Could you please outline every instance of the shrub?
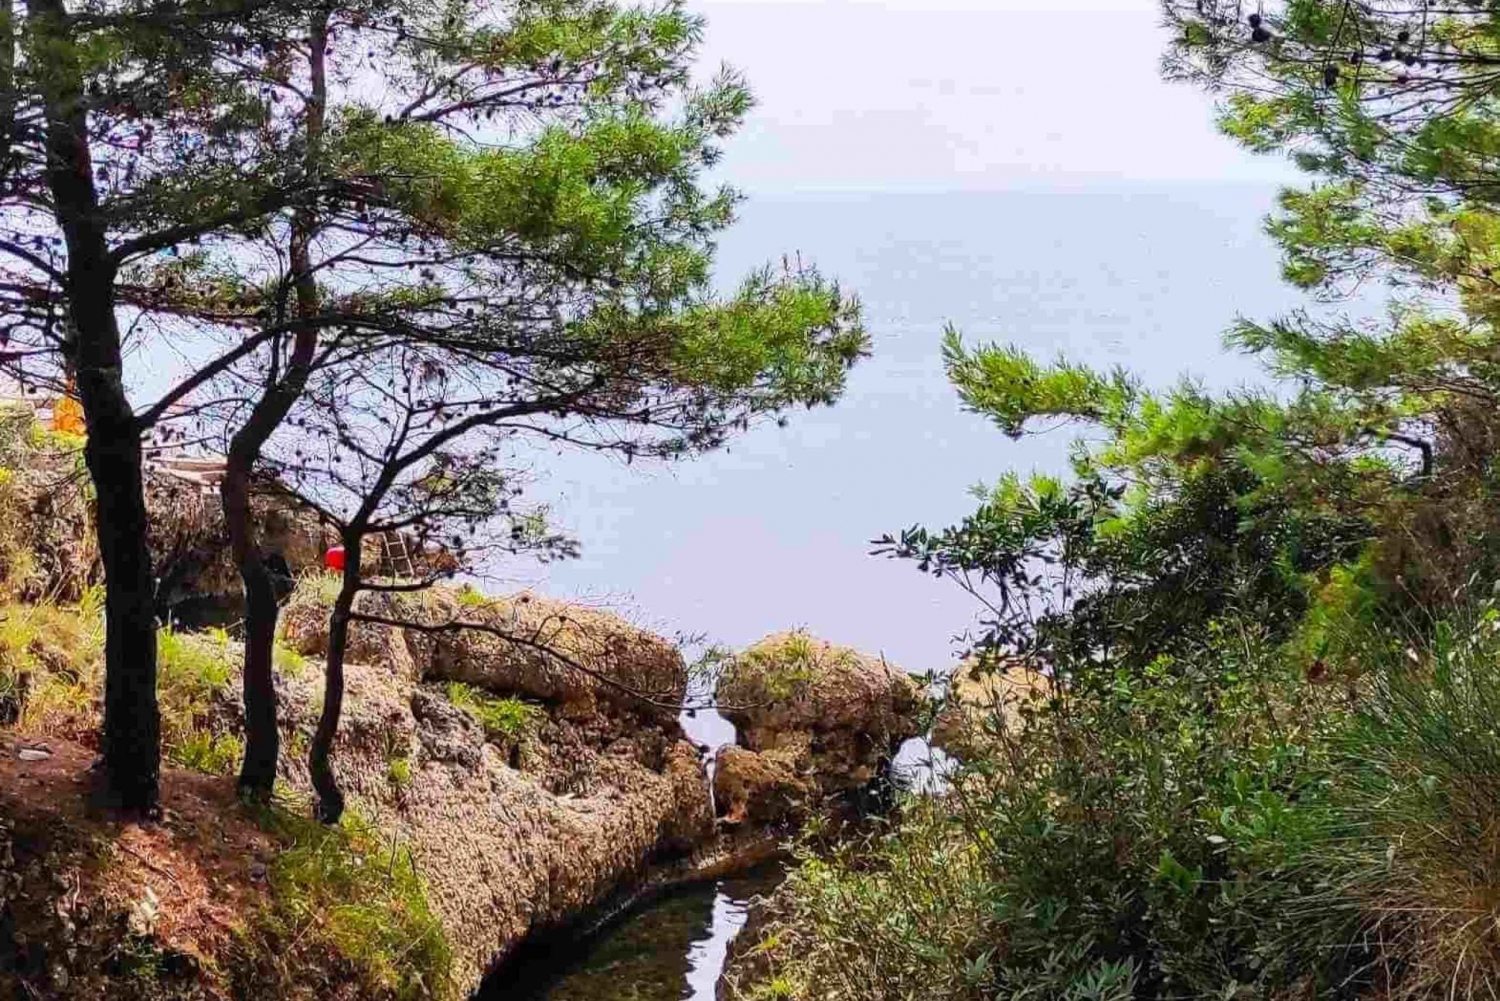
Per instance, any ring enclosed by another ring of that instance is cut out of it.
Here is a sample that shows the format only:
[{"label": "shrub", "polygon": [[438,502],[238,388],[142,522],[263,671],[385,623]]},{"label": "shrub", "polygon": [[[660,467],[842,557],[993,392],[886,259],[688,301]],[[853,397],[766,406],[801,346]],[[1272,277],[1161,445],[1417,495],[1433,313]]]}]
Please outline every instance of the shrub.
[{"label": "shrub", "polygon": [[1318,917],[1294,904],[1317,891],[1320,872],[1310,860],[1329,834],[1325,730],[1338,711],[1252,638],[1235,630],[1188,662],[1162,658],[1138,678],[1124,671],[987,725],[993,735],[987,752],[958,773],[944,798],[910,800],[895,827],[824,858],[807,852],[783,892],[760,982],[777,977],[796,999],[1087,999],[1233,997],[1288,989],[1309,975],[1326,997],[1335,995],[1325,942],[1349,942],[1349,911]]},{"label": "shrub", "polygon": [[1371,961],[1389,980],[1381,986],[1389,998],[1488,997],[1500,992],[1500,722],[1500,609],[1490,600],[1460,625],[1439,624],[1427,650],[1399,648],[1384,663],[1374,666],[1361,709],[1335,743],[1341,777],[1335,792],[1342,839],[1326,844],[1321,863],[1329,873],[1330,893],[1310,903],[1322,907],[1340,906],[1358,913],[1361,936],[1375,954]]}]

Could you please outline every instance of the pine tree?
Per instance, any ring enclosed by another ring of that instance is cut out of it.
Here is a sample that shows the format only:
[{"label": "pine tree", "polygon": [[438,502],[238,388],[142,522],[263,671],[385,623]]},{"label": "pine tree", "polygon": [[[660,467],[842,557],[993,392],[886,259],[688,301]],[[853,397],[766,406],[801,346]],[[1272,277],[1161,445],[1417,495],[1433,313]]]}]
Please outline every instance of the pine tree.
[{"label": "pine tree", "polygon": [[[495,420],[512,410],[556,422],[538,433],[569,438],[569,419],[682,419],[674,455],[717,444],[756,413],[836,399],[846,370],[867,348],[854,303],[809,270],[755,276],[740,295],[719,301],[709,290],[714,235],[731,222],[737,195],[699,183],[751,103],[733,73],[700,88],[689,79],[703,24],[676,2],[645,10],[597,0],[503,0],[460,4],[155,4],[72,12],[61,7],[17,21],[10,106],[18,109],[7,171],[9,290],[18,318],[7,333],[9,365],[30,381],[60,380],[58,358],[77,373],[86,416],[110,606],[105,756],[118,787],[138,806],[154,799],[156,750],[150,573],[140,481],[141,435],[188,412],[196,435],[222,435],[230,459],[223,500],[247,593],[245,790],[264,796],[273,780],[277,753],[270,659],[276,614],[260,547],[247,516],[254,471],[279,430],[297,436],[314,429],[287,425],[314,379],[345,385],[380,359],[416,350],[438,370],[489,372],[483,397],[457,402],[444,418]],[[170,389],[137,411],[126,398],[118,315],[192,360]],[[163,425],[157,439],[181,440],[183,428]],[[347,438],[335,422],[326,440]]]}]

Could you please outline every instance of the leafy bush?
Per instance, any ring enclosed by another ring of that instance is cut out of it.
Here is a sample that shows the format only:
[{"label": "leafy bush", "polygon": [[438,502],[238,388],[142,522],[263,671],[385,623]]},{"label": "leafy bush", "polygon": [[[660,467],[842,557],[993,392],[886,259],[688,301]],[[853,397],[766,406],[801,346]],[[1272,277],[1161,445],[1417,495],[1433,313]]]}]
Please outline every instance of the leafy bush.
[{"label": "leafy bush", "polygon": [[1342,975],[1321,945],[1347,941],[1355,916],[1347,909],[1320,918],[1295,905],[1320,885],[1315,848],[1329,837],[1327,733],[1338,712],[1321,690],[1301,684],[1252,633],[1215,629],[1216,642],[1191,662],[1159,662],[1137,679],[1123,670],[1096,687],[1071,691],[988,725],[994,741],[988,753],[959,773],[945,798],[911,801],[894,829],[823,858],[808,854],[788,884],[765,956],[768,976],[781,979],[783,996],[802,998],[1096,999],[1230,997],[1288,989],[1310,977],[1328,997]]},{"label": "leafy bush", "polygon": [[227,657],[228,649],[227,635],[208,633],[198,636],[176,632],[169,627],[158,631],[158,667],[161,686],[179,693],[186,702],[206,700],[224,689],[232,678],[233,666]]}]

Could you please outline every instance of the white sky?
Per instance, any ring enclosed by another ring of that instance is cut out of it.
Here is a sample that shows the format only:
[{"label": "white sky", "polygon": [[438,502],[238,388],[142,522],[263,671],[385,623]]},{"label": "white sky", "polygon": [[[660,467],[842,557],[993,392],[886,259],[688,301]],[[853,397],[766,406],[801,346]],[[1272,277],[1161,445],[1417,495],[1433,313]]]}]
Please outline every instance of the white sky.
[{"label": "white sky", "polygon": [[935,0],[690,0],[690,6],[709,18],[704,68],[726,62],[746,72],[760,103],[746,129],[731,140],[723,173],[752,194],[837,190],[990,190],[1070,179],[1162,181],[1263,180],[1289,176],[1279,162],[1248,156],[1216,132],[1205,95],[1185,86],[1165,84],[1158,73],[1164,37],[1155,0]]}]

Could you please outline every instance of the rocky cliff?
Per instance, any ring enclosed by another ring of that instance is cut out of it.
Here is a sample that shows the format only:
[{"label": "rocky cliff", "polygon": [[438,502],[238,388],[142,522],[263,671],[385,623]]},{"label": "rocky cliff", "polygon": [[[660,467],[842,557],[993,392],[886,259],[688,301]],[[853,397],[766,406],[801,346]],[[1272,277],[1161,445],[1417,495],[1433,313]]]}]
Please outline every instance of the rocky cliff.
[{"label": "rocky cliff", "polygon": [[[445,588],[407,599],[368,594],[360,608],[428,627],[461,620],[497,630],[440,632],[362,625],[353,630],[345,716],[334,764],[352,804],[411,847],[454,948],[456,977],[470,986],[531,934],[567,924],[644,874],[649,863],[687,855],[714,835],[707,787],[697,748],[685,738],[676,720],[688,677],[680,655],[670,643],[611,616],[523,594],[499,600],[480,599],[474,592]],[[307,746],[321,705],[321,675],[313,670],[301,677],[282,677],[278,692],[289,749]],[[314,658],[325,651],[327,613],[315,583],[302,587],[285,612],[285,632],[294,651]],[[293,790],[309,791],[303,755],[285,755],[284,773]]]},{"label": "rocky cliff", "polygon": [[142,826],[90,805],[88,764],[98,728],[103,639],[88,497],[68,442],[0,433],[0,724],[0,922],[0,983],[33,998],[422,998],[463,994],[529,942],[564,937],[642,891],[677,880],[717,877],[764,858],[791,823],[870,788],[901,739],[915,732],[916,686],[885,662],[796,633],[770,638],[731,659],[719,690],[741,739],[718,758],[716,819],[701,753],[676,720],[690,677],[674,644],[615,616],[526,594],[494,599],[458,586],[405,595],[365,594],[357,610],[403,625],[358,623],[351,634],[345,713],[333,761],[352,808],[346,825],[330,832],[309,821],[306,753],[322,704],[322,663],[335,582],[315,571],[329,533],[270,489],[258,499],[257,516],[268,545],[299,578],[284,607],[275,661],[283,746],[278,806],[262,812],[235,804],[232,777],[240,753],[239,645],[231,629],[193,631],[186,607],[233,613],[239,591],[214,494],[165,474],[152,477],[153,550],[162,572],[160,603],[176,624],[161,633],[161,689],[166,757],[163,819]]}]

